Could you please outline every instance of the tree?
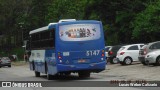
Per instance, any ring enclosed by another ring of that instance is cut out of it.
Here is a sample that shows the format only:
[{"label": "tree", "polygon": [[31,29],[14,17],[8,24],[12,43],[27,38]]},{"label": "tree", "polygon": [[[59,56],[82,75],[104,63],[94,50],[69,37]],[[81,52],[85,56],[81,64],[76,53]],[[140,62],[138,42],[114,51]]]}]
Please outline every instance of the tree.
[{"label": "tree", "polygon": [[141,39],[141,41],[149,42],[152,41],[159,40],[160,36],[159,37],[160,31],[159,33],[160,29],[159,27],[160,23],[160,0],[156,0],[153,2],[151,2],[147,4],[147,8],[142,12],[138,14],[137,15],[135,19],[132,24],[134,29],[132,34],[133,36],[133,38],[137,39]]}]

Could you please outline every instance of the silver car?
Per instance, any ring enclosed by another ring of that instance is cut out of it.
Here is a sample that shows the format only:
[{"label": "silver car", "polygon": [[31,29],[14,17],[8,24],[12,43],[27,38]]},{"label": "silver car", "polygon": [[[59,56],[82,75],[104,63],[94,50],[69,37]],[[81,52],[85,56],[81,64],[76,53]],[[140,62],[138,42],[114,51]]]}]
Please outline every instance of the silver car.
[{"label": "silver car", "polygon": [[2,57],[0,60],[0,69],[2,66],[6,66],[11,67],[11,60],[7,57]]},{"label": "silver car", "polygon": [[145,58],[146,54],[148,54],[150,52],[160,49],[160,41],[155,41],[157,42],[152,42],[147,44],[140,49],[138,58],[140,62],[144,65],[146,65]]},{"label": "silver car", "polygon": [[156,50],[156,51],[149,52],[145,57],[145,61],[147,64],[160,65],[160,50]]}]

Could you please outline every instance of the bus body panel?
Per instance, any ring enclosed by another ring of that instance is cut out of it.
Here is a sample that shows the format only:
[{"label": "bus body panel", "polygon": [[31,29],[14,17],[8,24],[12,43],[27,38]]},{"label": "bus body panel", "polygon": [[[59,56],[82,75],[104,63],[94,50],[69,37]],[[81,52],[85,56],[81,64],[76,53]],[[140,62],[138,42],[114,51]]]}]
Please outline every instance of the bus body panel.
[{"label": "bus body panel", "polygon": [[[45,50],[33,50],[31,51],[31,55],[29,59],[29,60],[31,63],[29,64],[32,64],[30,67],[31,70],[33,70],[33,66],[34,68],[34,70],[37,71],[44,73],[45,73]],[[34,66],[33,65],[34,63]]]},{"label": "bus body panel", "polygon": [[84,71],[95,72],[99,72],[105,70],[106,65],[105,61],[97,63],[83,64],[78,64],[70,65],[58,64],[57,67],[59,72],[67,72],[68,71],[73,72]]},{"label": "bus body panel", "polygon": [[46,61],[48,74],[52,74],[53,75],[57,73],[56,59],[55,54],[55,50],[51,49],[50,50],[46,50],[45,57],[46,55],[46,60],[45,58]]}]

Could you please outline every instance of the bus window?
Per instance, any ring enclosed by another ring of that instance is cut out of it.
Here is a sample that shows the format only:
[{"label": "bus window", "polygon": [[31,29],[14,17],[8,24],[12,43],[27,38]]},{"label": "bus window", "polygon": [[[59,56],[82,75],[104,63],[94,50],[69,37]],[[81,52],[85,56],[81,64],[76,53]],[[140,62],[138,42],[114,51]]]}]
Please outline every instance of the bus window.
[{"label": "bus window", "polygon": [[31,48],[34,49],[49,48],[54,48],[55,46],[55,30],[45,30],[45,31],[34,34],[31,35]]}]

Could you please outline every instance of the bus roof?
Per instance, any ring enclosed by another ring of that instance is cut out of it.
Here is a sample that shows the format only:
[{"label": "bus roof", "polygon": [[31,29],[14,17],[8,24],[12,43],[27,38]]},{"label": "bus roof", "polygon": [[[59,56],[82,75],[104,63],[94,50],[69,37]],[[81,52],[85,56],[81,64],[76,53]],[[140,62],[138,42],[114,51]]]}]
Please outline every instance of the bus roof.
[{"label": "bus roof", "polygon": [[[48,26],[43,27],[30,31],[29,35],[30,34],[33,34],[39,32],[47,30],[51,27],[49,26],[53,26],[59,23],[66,23],[75,22],[76,20],[77,19],[63,19],[61,20],[57,23],[49,23]],[[88,21],[90,22],[93,21],[97,21],[95,20],[77,20],[79,21],[86,21],[84,22]]]},{"label": "bus roof", "polygon": [[47,26],[43,27],[30,31],[29,35],[30,34],[31,34],[43,31],[48,30],[50,25],[54,25],[58,23],[51,23]]},{"label": "bus roof", "polygon": [[48,26],[44,26],[46,27],[39,28],[32,31],[31,30],[29,34],[38,33],[36,32],[44,31],[48,29]]}]

